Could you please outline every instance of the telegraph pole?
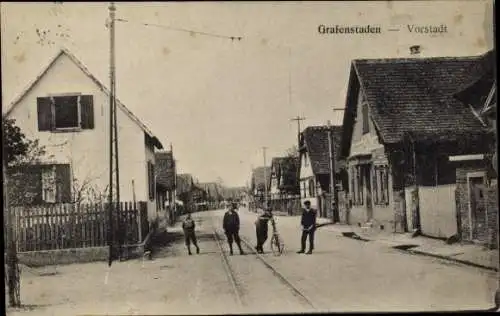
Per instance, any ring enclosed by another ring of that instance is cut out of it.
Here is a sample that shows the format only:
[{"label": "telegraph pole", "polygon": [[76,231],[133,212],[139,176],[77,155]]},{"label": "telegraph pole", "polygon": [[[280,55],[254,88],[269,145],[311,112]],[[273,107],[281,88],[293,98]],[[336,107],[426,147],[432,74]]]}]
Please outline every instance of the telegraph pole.
[{"label": "telegraph pole", "polygon": [[4,222],[4,226],[7,230],[7,240],[4,241],[7,254],[7,270],[6,272],[8,284],[9,300],[9,305],[12,307],[20,307],[20,277],[19,273],[17,252],[16,245],[16,238],[14,228],[14,215],[9,206],[8,178],[6,158],[4,154],[3,161],[3,192]]},{"label": "telegraph pole", "polygon": [[113,170],[115,161],[113,161],[115,151],[117,147],[115,143],[114,134],[115,130],[114,126],[116,121],[115,114],[116,107],[115,96],[115,11],[116,9],[113,1],[108,7],[109,11],[109,19],[110,41],[110,84],[109,107],[110,109],[109,124],[109,195],[108,200],[109,204],[108,215],[108,240],[109,250],[108,265],[111,266],[114,256],[114,249],[113,245],[115,241],[113,219],[113,212],[114,208],[113,201],[113,189],[114,179]]},{"label": "telegraph pole", "polygon": [[[329,154],[329,158],[330,180],[330,193],[333,201],[336,203],[335,184],[335,180],[334,159],[333,149],[332,138],[332,132],[331,123],[329,119],[327,124],[328,128],[328,138]],[[335,221],[335,216],[333,208],[332,211],[332,221]],[[331,208],[331,204],[326,207]]]},{"label": "telegraph pole", "polygon": [[297,123],[297,130],[298,130],[297,134],[297,138],[298,140],[297,145],[300,146],[300,135],[301,131],[300,122],[306,119],[307,118],[303,117],[298,116],[291,119],[289,120],[292,121],[296,121]]},{"label": "telegraph pole", "polygon": [[[336,180],[335,163],[335,147],[333,143],[332,134],[332,127],[330,121],[328,121],[328,138],[329,144],[330,166],[330,192],[332,196],[334,203],[335,201],[336,213],[333,209],[332,217],[332,221],[341,220],[337,217],[340,215],[336,212],[339,212],[339,202],[337,189],[336,184],[337,178]],[[345,111],[341,108],[335,108],[331,109],[335,112],[336,111]]]},{"label": "telegraph pole", "polygon": [[263,146],[265,147],[262,147],[263,151],[264,165],[264,186],[265,192],[264,201],[266,207],[267,205],[268,200],[267,191],[267,178],[266,161],[266,153],[267,147]]}]

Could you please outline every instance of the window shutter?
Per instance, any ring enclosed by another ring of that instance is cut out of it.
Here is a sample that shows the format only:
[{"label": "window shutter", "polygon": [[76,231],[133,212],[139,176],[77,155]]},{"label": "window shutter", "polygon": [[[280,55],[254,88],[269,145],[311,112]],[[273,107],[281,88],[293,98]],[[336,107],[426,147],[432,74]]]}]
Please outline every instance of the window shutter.
[{"label": "window shutter", "polygon": [[94,115],[93,96],[91,95],[83,95],[80,97],[81,115],[81,128],[84,129],[94,129]]},{"label": "window shutter", "polygon": [[41,131],[48,131],[52,130],[52,103],[50,98],[48,97],[40,97],[38,98],[37,99],[37,103],[38,125],[38,130]]},{"label": "window shutter", "polygon": [[56,166],[56,198],[58,203],[71,203],[71,179],[70,164],[62,164]]}]

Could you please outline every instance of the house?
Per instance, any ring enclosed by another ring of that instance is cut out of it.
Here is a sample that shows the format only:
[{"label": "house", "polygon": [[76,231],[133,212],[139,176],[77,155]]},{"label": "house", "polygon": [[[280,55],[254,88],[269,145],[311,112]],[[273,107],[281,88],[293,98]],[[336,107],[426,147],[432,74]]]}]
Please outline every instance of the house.
[{"label": "house", "polygon": [[271,162],[270,198],[272,209],[289,213],[295,210],[299,210],[300,208],[299,182],[298,178],[299,174],[299,165],[300,161],[298,157],[274,157]]},{"label": "house", "polygon": [[269,193],[269,186],[271,179],[271,168],[267,166],[262,166],[256,168],[252,171],[251,186],[252,195],[254,200],[260,203],[265,202],[265,192]]},{"label": "house", "polygon": [[[157,203],[157,208],[165,210],[167,205],[174,205],[175,201],[176,173],[176,165],[172,149],[168,151],[155,152],[155,171]],[[169,208],[170,213],[168,215],[171,220],[174,215],[174,207]]]},{"label": "house", "polygon": [[395,231],[418,231],[427,236],[447,238],[457,234],[457,219],[455,207],[456,165],[449,161],[449,156],[482,153],[493,139],[470,109],[454,97],[457,90],[471,80],[469,74],[477,69],[480,56],[466,57],[440,57],[430,58],[353,60],[351,64],[343,126],[341,157],[346,160],[349,180],[349,191],[352,207],[349,213],[350,223],[375,225],[382,229],[386,227]]},{"label": "house", "polygon": [[[14,172],[17,176],[28,174],[37,185],[33,186],[34,191],[22,193],[28,196],[33,196],[31,203],[67,203],[83,196],[91,202],[106,196],[109,177],[109,90],[68,50],[62,49],[43,70],[13,102],[4,117],[16,119],[16,124],[30,138],[39,140],[40,144],[46,147],[47,156],[41,157],[41,164],[26,166]],[[154,174],[155,157],[154,150],[164,148],[157,138],[121,101],[117,100],[117,120],[120,127],[118,145],[119,151],[120,201],[147,201],[149,218],[153,219],[157,216]]]},{"label": "house", "polygon": [[[498,231],[498,195],[496,162],[497,164],[497,145],[480,155],[456,156],[449,158],[459,163],[456,170],[456,204],[458,216],[459,236],[461,240],[477,242],[491,246],[496,246]],[[495,70],[496,68],[495,51],[491,50],[482,56],[480,61],[481,65],[476,73],[470,73],[471,83],[455,94],[456,98],[471,109],[483,124],[487,128],[496,136],[496,107],[497,98]]]},{"label": "house", "polygon": [[[299,146],[300,160],[299,173],[301,204],[306,200],[311,201],[311,206],[318,209],[320,216],[325,217],[330,208],[331,202],[325,198],[325,193],[330,194],[330,162],[332,161],[334,165],[336,183],[337,191],[341,191],[345,181],[346,176],[342,171],[339,152],[342,130],[342,126],[324,126],[311,126],[307,127],[301,132]],[[331,147],[332,153],[329,152],[330,148],[329,135],[331,135]]]},{"label": "house", "polygon": [[196,203],[202,202],[206,195],[205,191],[196,184],[191,174],[179,174],[176,178],[176,192],[178,199],[182,201],[184,206],[184,211],[192,211],[196,210]]},{"label": "house", "polygon": [[208,202],[211,208],[217,208],[220,203],[221,203],[223,199],[221,189],[218,184],[214,182],[209,182],[211,183],[200,183],[199,186],[202,190],[203,189],[206,194],[205,200]]}]

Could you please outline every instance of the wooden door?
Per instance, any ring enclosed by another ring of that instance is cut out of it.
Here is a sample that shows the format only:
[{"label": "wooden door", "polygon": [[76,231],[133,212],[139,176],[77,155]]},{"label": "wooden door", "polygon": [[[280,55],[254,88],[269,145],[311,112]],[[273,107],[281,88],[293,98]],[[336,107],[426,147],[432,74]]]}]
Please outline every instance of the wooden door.
[{"label": "wooden door", "polygon": [[486,225],[486,208],[484,192],[485,188],[483,175],[476,177],[469,177],[468,180],[469,189],[470,209],[470,236],[471,240],[479,240],[484,239],[485,236],[482,236],[487,232]]}]

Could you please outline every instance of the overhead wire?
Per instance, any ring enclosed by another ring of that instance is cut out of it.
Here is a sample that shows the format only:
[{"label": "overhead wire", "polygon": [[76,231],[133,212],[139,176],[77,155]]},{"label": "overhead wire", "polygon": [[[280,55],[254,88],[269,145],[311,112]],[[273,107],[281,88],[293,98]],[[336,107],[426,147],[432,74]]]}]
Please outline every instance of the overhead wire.
[{"label": "overhead wire", "polygon": [[184,33],[195,34],[205,36],[235,40],[241,41],[244,38],[241,36],[231,36],[218,34],[214,33],[199,31],[169,26],[156,23],[150,23],[134,21],[128,19],[120,18],[116,18],[115,21],[126,23],[132,23],[139,24],[144,26],[161,28],[173,31],[186,32]]}]

